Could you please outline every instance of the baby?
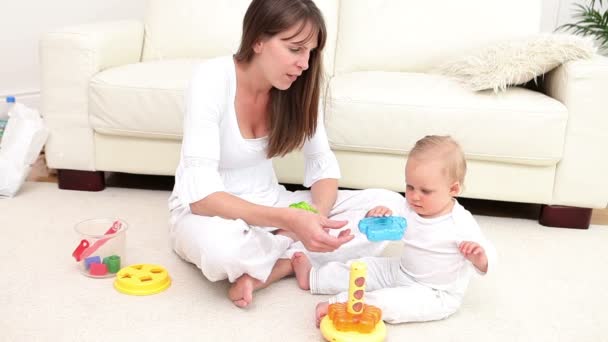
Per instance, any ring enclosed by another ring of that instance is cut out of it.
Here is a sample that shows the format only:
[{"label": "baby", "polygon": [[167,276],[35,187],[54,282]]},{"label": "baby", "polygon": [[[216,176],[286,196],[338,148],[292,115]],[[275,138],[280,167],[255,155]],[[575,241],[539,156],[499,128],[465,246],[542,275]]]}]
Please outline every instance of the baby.
[{"label": "baby", "polygon": [[[409,155],[406,166],[405,212],[397,214],[407,217],[408,226],[402,241],[404,248],[400,257],[371,257],[359,259],[367,264],[366,303],[382,309],[384,322],[393,323],[428,321],[446,318],[459,309],[473,270],[480,274],[485,274],[493,263],[495,254],[493,246],[483,236],[478,225],[470,212],[460,205],[455,198],[462,190],[466,169],[464,154],[458,143],[448,136],[427,136],[417,142]],[[338,294],[325,302],[318,303],[316,310],[317,327],[327,313],[329,304],[347,301],[350,263],[331,262],[319,268],[312,268],[307,256],[297,252],[291,259],[299,287],[314,294]],[[370,210],[366,216],[388,216],[393,214],[391,210],[381,205]]]}]

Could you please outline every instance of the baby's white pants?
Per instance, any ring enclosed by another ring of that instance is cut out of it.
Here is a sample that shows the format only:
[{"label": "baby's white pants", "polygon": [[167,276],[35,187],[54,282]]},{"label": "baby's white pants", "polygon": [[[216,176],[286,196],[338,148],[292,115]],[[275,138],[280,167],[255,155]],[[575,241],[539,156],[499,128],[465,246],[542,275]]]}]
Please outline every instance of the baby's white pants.
[{"label": "baby's white pants", "polygon": [[[366,257],[358,260],[365,262],[367,266],[367,275],[365,285],[364,303],[381,308],[383,315],[383,320],[389,323],[416,322],[437,320],[445,318],[457,311],[462,301],[462,295],[452,294],[420,283],[400,269],[400,260],[397,256],[392,258],[384,257]],[[310,291],[314,294],[338,294],[330,299],[330,303],[341,302],[347,302],[351,261],[345,263],[341,262],[331,262],[319,267],[313,267],[310,272]]]}]

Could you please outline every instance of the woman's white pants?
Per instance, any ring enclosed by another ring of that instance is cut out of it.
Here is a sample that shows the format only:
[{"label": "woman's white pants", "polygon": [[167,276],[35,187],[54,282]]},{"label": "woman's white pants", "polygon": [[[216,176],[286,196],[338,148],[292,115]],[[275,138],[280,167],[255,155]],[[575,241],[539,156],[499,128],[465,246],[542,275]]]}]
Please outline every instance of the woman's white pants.
[{"label": "woman's white pants", "polygon": [[[170,230],[170,238],[173,249],[181,258],[198,266],[207,279],[214,281],[226,279],[233,282],[245,273],[259,280],[266,281],[278,259],[289,258],[297,251],[306,253],[315,267],[331,261],[345,261],[366,256],[379,255],[387,244],[384,242],[369,242],[365,235],[360,233],[357,226],[359,222],[371,208],[380,205],[386,206],[395,212],[400,212],[405,205],[405,200],[399,193],[381,189],[368,189],[366,190],[339,190],[335,206],[330,213],[330,219],[347,220],[348,224],[343,229],[332,229],[331,234],[335,236],[342,230],[350,228],[355,238],[333,252],[323,253],[308,252],[301,243],[281,235],[276,235],[271,232],[274,228],[250,226],[242,220],[230,220],[217,217],[209,217],[192,214],[188,207],[181,207],[172,211],[172,224]],[[286,207],[290,204],[302,201],[312,202],[310,191],[283,191],[275,207]]]}]

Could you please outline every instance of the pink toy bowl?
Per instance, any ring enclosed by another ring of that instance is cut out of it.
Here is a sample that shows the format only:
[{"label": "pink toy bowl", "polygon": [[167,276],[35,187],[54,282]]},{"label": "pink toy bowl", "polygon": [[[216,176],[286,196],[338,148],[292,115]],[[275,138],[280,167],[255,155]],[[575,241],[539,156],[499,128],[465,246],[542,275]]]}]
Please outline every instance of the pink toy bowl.
[{"label": "pink toy bowl", "polygon": [[114,277],[117,272],[121,269],[121,265],[125,265],[125,251],[126,233],[128,226],[124,220],[117,218],[100,218],[87,220],[78,223],[75,227],[77,238],[72,255],[77,263],[77,266],[81,273],[89,277],[96,278],[103,278]]}]

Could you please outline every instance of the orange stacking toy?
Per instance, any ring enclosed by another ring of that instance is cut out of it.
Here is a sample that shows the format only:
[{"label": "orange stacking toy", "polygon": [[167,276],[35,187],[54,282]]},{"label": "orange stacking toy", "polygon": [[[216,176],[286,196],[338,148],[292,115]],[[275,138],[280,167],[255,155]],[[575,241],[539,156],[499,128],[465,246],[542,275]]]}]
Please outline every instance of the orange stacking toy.
[{"label": "orange stacking toy", "polygon": [[320,326],[323,336],[329,341],[383,341],[386,335],[386,328],[381,318],[382,314],[380,309],[374,306],[364,304],[365,287],[367,268],[366,264],[362,262],[353,262],[350,269],[349,292],[348,302],[331,304],[328,309],[328,313],[323,319]]}]

